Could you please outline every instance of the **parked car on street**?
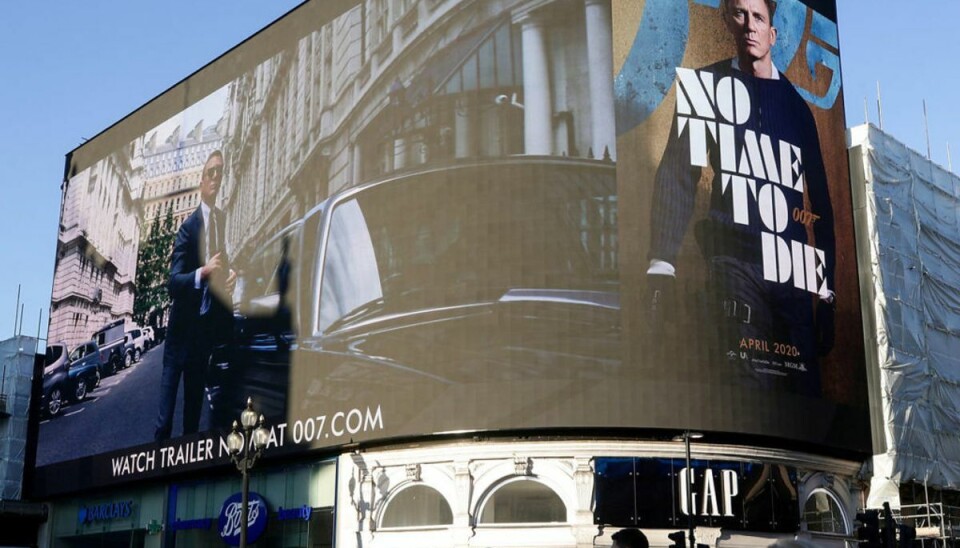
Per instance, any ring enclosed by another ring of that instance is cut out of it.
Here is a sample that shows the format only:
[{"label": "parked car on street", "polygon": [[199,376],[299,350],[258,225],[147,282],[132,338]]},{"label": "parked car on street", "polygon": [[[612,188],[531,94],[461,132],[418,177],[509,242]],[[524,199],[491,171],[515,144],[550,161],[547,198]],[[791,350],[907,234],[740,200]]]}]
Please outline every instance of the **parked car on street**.
[{"label": "parked car on street", "polygon": [[127,368],[131,366],[136,362],[134,358],[135,352],[135,347],[130,335],[125,334],[123,340],[124,341],[123,348],[123,367]]},{"label": "parked car on street", "polygon": [[66,401],[68,389],[68,370],[69,362],[64,344],[48,344],[46,350],[43,377],[41,407],[44,417],[54,417],[59,415]]},{"label": "parked car on street", "polygon": [[77,346],[68,355],[65,351],[66,347],[63,343],[48,344],[46,352],[42,394],[42,410],[47,417],[56,417],[68,401],[79,402],[85,400],[88,393],[99,385],[101,377],[99,355],[96,342],[90,341]]},{"label": "parked car on street", "polygon": [[93,334],[92,340],[98,344],[101,364],[107,365],[102,372],[107,375],[111,375],[132,363],[132,354],[128,354],[124,331],[124,320],[120,319],[108,324]]},{"label": "parked car on street", "polygon": [[[74,400],[81,400],[86,397],[86,393],[98,387],[102,378],[103,364],[99,359],[101,355],[97,344],[93,341],[88,341],[72,349],[68,357],[69,361],[69,376],[76,381],[76,388],[74,392]],[[86,384],[86,389],[82,395],[80,384]],[[79,383],[81,379],[85,383]]]},{"label": "parked car on street", "polygon": [[142,328],[144,339],[144,352],[152,348],[157,344],[153,328],[149,326]]},{"label": "parked car on street", "polygon": [[139,362],[143,353],[147,351],[147,338],[143,330],[138,327],[126,332],[126,335],[132,345],[132,356],[133,362]]}]

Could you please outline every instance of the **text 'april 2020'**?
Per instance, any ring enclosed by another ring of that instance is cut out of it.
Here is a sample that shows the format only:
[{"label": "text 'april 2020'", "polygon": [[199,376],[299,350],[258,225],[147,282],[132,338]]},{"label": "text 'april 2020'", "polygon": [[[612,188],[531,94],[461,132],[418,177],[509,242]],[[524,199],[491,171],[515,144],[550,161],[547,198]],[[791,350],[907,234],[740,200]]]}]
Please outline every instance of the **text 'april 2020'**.
[{"label": "text 'april 2020'", "polygon": [[[268,426],[269,434],[265,448],[282,447],[288,444],[336,443],[343,439],[362,433],[380,431],[384,429],[383,413],[379,405],[375,407],[355,408],[330,414],[298,419],[292,422]],[[226,459],[230,453],[226,438],[220,435],[152,449],[148,449],[110,458],[111,474],[114,478],[138,475],[165,469],[169,470],[217,459]]]}]

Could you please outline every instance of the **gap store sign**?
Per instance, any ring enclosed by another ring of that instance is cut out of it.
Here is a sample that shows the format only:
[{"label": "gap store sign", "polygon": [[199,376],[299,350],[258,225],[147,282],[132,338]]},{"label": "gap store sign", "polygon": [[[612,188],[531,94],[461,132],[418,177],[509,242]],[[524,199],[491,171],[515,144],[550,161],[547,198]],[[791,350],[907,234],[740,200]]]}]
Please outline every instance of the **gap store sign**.
[{"label": "gap store sign", "polygon": [[764,532],[791,532],[799,529],[799,509],[796,469],[770,463],[692,460],[689,470],[684,459],[624,458],[597,458],[595,471],[596,501],[595,523],[604,525],[661,528],[685,527],[691,511],[696,525],[736,530]]}]

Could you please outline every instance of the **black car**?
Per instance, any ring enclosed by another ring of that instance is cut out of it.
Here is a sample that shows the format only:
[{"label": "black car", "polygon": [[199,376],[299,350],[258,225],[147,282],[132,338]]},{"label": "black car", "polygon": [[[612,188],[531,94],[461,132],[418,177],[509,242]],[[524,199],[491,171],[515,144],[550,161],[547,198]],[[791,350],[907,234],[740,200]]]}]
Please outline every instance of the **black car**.
[{"label": "black car", "polygon": [[418,423],[425,406],[434,406],[439,427],[455,406],[484,398],[523,398],[545,386],[569,386],[608,378],[621,368],[619,280],[617,261],[616,183],[614,167],[597,161],[518,159],[411,173],[346,190],[333,196],[261,248],[248,272],[237,316],[234,344],[215,355],[211,365],[222,381],[216,401],[225,402],[222,428],[250,394],[268,417],[320,417],[355,404],[391,403],[394,421]]},{"label": "black car", "polygon": [[72,349],[69,356],[69,377],[74,381],[75,389],[73,399],[77,401],[85,399],[87,393],[99,386],[101,380],[103,365],[100,361],[100,354],[97,344],[92,341],[88,341]]},{"label": "black car", "polygon": [[124,319],[118,319],[104,326],[92,335],[91,340],[98,345],[99,359],[102,365],[102,375],[111,375],[122,369],[131,365],[133,361],[133,348],[124,333]]},{"label": "black car", "polygon": [[99,355],[95,342],[89,341],[78,346],[67,355],[65,351],[66,346],[62,343],[49,344],[46,351],[42,396],[42,409],[47,417],[56,417],[68,401],[79,402],[85,400],[88,393],[99,385],[101,377]]}]

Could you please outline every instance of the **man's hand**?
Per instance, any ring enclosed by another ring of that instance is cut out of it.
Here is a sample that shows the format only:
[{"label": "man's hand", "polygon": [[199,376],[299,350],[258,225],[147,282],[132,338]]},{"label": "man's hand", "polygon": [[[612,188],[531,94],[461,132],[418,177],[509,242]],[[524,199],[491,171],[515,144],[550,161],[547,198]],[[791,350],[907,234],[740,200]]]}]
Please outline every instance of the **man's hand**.
[{"label": "man's hand", "polygon": [[820,299],[817,304],[816,311],[816,319],[815,323],[817,342],[817,350],[819,356],[827,356],[834,346],[835,340],[835,299],[831,298],[830,300]]},{"label": "man's hand", "polygon": [[221,257],[221,253],[216,253],[201,269],[200,274],[201,280],[208,280],[211,276],[220,271],[223,267]]}]

